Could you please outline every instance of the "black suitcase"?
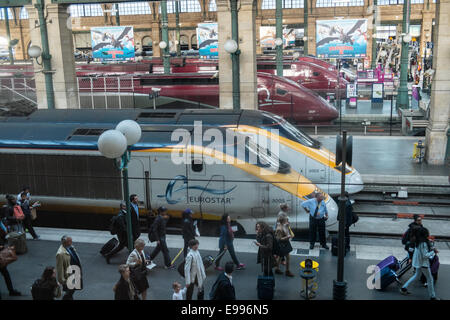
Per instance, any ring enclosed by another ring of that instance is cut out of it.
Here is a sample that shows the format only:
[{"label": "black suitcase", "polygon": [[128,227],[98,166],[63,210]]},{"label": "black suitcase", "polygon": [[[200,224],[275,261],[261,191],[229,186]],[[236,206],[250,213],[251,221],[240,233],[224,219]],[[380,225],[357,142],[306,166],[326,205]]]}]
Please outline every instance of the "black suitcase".
[{"label": "black suitcase", "polygon": [[257,283],[257,287],[258,299],[263,300],[272,300],[274,295],[274,293],[275,281],[274,276],[269,276],[259,275],[258,278]]},{"label": "black suitcase", "polygon": [[101,248],[100,253],[101,254],[104,256],[113,250],[117,245],[119,241],[115,238],[112,238]]}]

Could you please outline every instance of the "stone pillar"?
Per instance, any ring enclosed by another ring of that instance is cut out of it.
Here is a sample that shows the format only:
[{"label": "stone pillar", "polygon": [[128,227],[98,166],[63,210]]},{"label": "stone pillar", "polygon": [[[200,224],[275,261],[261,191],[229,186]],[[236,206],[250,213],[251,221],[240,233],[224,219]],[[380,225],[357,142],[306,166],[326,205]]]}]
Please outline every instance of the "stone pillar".
[{"label": "stone pillar", "polygon": [[159,21],[153,21],[151,25],[152,35],[152,43],[153,57],[161,57],[161,51],[159,47],[159,43],[161,40],[161,35]]},{"label": "stone pillar", "polygon": [[260,16],[256,17],[255,31],[256,33],[256,53],[257,55],[261,55],[263,53],[262,48],[260,42],[260,28],[262,24],[262,16],[260,13]]},{"label": "stone pillar", "polygon": [[425,11],[425,9],[422,13],[421,34],[420,53],[421,59],[422,57],[423,59],[426,48],[426,43],[432,41],[431,37],[432,31],[432,21],[434,17],[434,12],[430,11]]},{"label": "stone pillar", "polygon": [[[52,78],[54,91],[55,109],[79,108],[77,78],[76,79],[73,39],[70,20],[66,5],[50,4],[47,2],[45,7],[48,35],[48,39],[51,57],[51,68],[53,72]],[[30,30],[29,33],[33,45],[39,45],[42,49],[42,45],[39,26],[39,21],[37,9],[32,4],[27,7],[29,15]],[[44,76],[43,72],[35,72],[36,89],[38,108],[47,108],[47,100]],[[38,65],[33,59],[34,70],[38,71],[42,70],[42,66]],[[38,58],[40,63],[42,58]]]},{"label": "stone pillar", "polygon": [[308,19],[308,54],[316,55],[316,17],[309,14]]},{"label": "stone pillar", "polygon": [[450,81],[449,77],[450,71],[450,1],[441,1],[436,4],[436,12],[433,57],[433,68],[436,72],[433,80],[432,87],[429,124],[426,130],[426,160],[429,164],[440,165],[444,164],[445,160],[447,143],[447,131],[449,127],[448,121],[450,113]]},{"label": "stone pillar", "polygon": [[[255,8],[253,0],[241,0],[238,4],[239,46],[241,53],[239,57],[240,61],[240,104],[242,109],[258,109],[257,98],[256,56]],[[230,54],[225,51],[224,46],[225,41],[231,38],[231,15],[229,5],[229,0],[216,0],[217,6],[218,35],[219,39],[219,88],[220,100],[219,107],[225,109],[233,109],[232,84],[232,64]]]}]

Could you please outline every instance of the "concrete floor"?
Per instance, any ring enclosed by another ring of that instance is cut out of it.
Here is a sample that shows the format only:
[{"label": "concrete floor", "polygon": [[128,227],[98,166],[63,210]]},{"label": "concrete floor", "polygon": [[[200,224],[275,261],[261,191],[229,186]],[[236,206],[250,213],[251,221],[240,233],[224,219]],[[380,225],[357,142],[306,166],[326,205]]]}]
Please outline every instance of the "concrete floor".
[{"label": "concrete floor", "polygon": [[[86,300],[113,300],[113,293],[112,288],[119,278],[117,270],[118,265],[125,262],[127,255],[126,248],[112,259],[110,265],[106,264],[105,259],[98,253],[102,245],[98,243],[79,243],[74,237],[74,244],[81,258],[83,269],[84,289],[75,293],[75,299]],[[40,276],[46,265],[55,265],[55,254],[59,246],[58,241],[40,241],[28,241],[28,253],[19,256],[19,260],[8,266],[15,287],[24,294],[20,297],[8,297],[3,280],[0,283],[3,299],[10,300],[31,300],[30,287],[34,280]],[[368,266],[377,264],[379,260],[358,259],[355,251],[351,251],[345,259],[345,278],[348,283],[348,300],[428,300],[427,290],[418,284],[411,285],[410,290],[413,294],[407,297],[400,295],[396,284],[392,284],[384,291],[371,290],[366,287],[367,280],[370,274],[366,273]],[[248,266],[245,270],[237,271],[233,274],[233,282],[235,286],[238,300],[248,299],[257,300],[256,285],[257,276],[260,272],[260,266],[256,264],[256,253],[240,252],[239,242],[235,243],[238,258]],[[176,270],[166,270],[162,268],[162,256],[158,256],[155,260],[158,266],[149,272],[148,278],[150,285],[148,292],[148,300],[170,300],[172,295],[171,285],[175,280],[184,283]],[[318,292],[316,300],[325,300],[332,299],[332,285],[336,275],[337,257],[333,257],[329,251],[320,250],[320,254],[312,259],[319,261]],[[276,275],[276,281],[275,300],[300,300],[299,291],[302,283],[299,274],[299,264],[307,256],[292,256],[291,261],[291,270],[297,275],[293,278],[289,278],[282,275]],[[450,264],[441,264],[436,290],[437,296],[443,299],[450,299]],[[208,294],[219,272],[210,267],[207,271],[206,292]],[[373,244],[389,245],[391,240],[373,239],[361,239]],[[200,248],[202,255],[210,254],[214,256],[217,252],[201,249],[202,242],[206,245],[206,240],[201,240]],[[169,254],[173,257],[179,250],[175,248],[171,248]],[[227,253],[222,260],[222,264],[231,259]],[[408,272],[401,280],[406,281],[412,273]],[[152,248],[146,247],[146,253]],[[354,243],[361,242],[359,238]],[[212,238],[213,243],[218,239]]]}]

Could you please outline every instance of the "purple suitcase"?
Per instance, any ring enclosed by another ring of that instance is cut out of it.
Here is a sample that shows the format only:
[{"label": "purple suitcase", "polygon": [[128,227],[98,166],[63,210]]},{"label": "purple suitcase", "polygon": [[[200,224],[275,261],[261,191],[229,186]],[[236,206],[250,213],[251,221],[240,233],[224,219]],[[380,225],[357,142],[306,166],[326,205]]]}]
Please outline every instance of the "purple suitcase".
[{"label": "purple suitcase", "polygon": [[390,256],[388,257],[376,265],[381,270],[387,267],[395,271],[397,271],[398,270],[400,266],[398,261],[396,257],[392,256]]}]

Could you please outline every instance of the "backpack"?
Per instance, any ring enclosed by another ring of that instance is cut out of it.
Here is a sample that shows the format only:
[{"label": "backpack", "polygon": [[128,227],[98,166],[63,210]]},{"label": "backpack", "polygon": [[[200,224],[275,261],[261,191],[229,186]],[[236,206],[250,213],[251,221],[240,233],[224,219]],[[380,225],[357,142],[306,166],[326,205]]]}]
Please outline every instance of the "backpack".
[{"label": "backpack", "polygon": [[350,224],[354,224],[358,222],[359,221],[359,217],[357,213],[353,212],[352,215],[352,223]]},{"label": "backpack", "polygon": [[22,220],[26,217],[25,216],[23,212],[22,209],[19,205],[15,205],[14,208],[14,217],[18,220]]},{"label": "backpack", "polygon": [[31,288],[31,292],[33,300],[48,300],[50,296],[49,288],[42,286],[42,282],[41,279],[37,279],[33,284]]},{"label": "backpack", "polygon": [[119,232],[123,230],[121,230],[120,219],[122,219],[122,214],[120,214],[111,218],[110,227],[110,231],[111,235],[115,235],[119,233]]}]

